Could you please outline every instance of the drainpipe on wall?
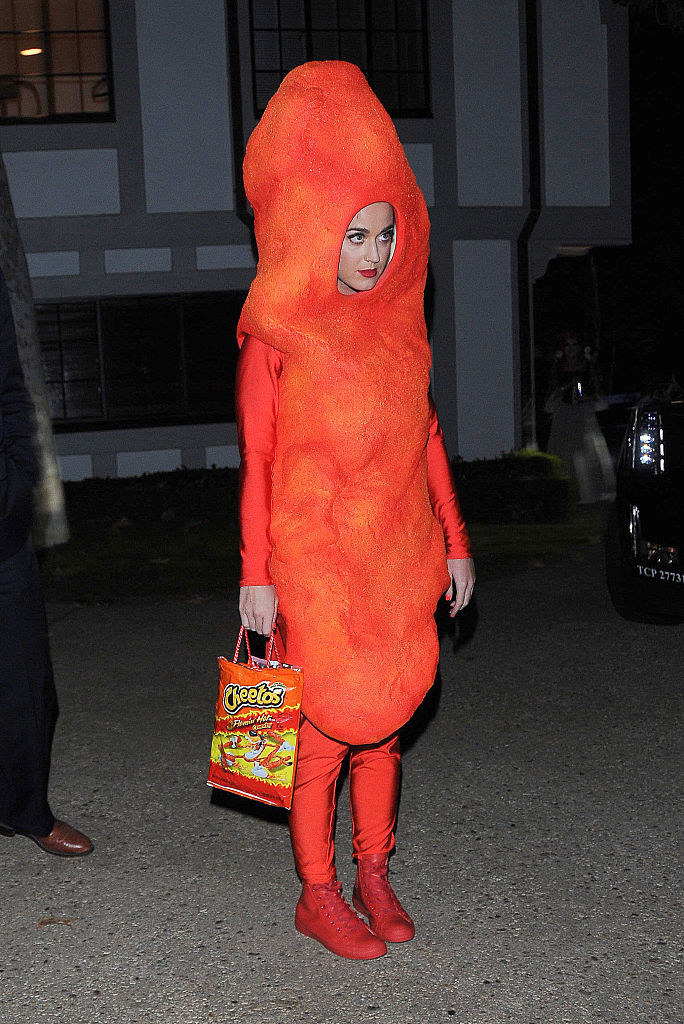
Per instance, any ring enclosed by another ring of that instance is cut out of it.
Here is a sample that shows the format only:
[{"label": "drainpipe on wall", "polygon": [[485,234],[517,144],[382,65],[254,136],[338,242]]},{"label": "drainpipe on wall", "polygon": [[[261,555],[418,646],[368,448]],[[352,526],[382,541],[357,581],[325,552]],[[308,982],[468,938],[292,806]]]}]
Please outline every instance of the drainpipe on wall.
[{"label": "drainpipe on wall", "polygon": [[541,136],[540,113],[538,29],[538,0],[525,0],[525,36],[527,123],[527,154],[529,202],[529,210],[517,240],[518,318],[519,322],[521,437],[523,447],[537,448],[536,426],[534,340],[532,313],[532,283],[530,279],[529,241],[541,213]]},{"label": "drainpipe on wall", "polygon": [[256,255],[256,247],[253,237],[253,217],[244,189],[242,164],[244,153],[244,130],[242,108],[239,39],[239,28],[237,4],[228,0],[225,5],[229,70],[230,103],[232,136],[232,148],[235,206],[235,213],[239,220],[250,229],[254,249]]}]

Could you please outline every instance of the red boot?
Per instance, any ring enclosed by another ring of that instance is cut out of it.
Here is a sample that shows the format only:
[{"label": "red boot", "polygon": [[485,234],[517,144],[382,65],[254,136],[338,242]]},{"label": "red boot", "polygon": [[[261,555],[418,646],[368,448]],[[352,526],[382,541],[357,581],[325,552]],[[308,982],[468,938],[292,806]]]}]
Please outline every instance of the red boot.
[{"label": "red boot", "polygon": [[317,940],[326,948],[339,956],[356,960],[368,960],[377,958],[388,952],[385,942],[373,933],[351,908],[342,895],[340,882],[309,884],[305,882],[295,911],[295,926],[299,932]]},{"label": "red boot", "polygon": [[353,893],[353,904],[360,913],[368,917],[370,927],[374,934],[388,942],[403,942],[412,939],[415,933],[414,923],[399,902],[388,881],[388,854],[374,854],[357,857],[357,875]]}]

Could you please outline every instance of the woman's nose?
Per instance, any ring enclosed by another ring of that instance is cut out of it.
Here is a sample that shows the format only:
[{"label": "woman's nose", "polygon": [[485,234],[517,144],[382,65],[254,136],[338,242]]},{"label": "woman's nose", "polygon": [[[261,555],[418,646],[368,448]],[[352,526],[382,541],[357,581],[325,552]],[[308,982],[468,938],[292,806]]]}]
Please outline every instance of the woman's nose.
[{"label": "woman's nose", "polygon": [[374,240],[373,242],[369,244],[369,248],[364,258],[367,262],[374,263],[378,263],[380,260],[380,256],[377,244]]}]

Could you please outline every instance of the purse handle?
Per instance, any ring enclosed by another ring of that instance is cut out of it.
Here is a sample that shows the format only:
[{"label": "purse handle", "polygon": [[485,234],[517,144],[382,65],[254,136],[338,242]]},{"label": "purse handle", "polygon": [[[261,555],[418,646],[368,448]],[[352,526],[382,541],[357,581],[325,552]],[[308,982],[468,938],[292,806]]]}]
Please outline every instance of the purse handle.
[{"label": "purse handle", "polygon": [[[239,633],[236,647],[233,659],[233,663],[237,663],[238,658],[243,636],[245,640],[250,665],[252,661],[252,657],[248,633],[244,626],[245,625],[241,625]],[[280,658],[276,642],[276,627],[274,626],[270,636],[265,658],[266,661],[271,661],[273,651],[275,651],[277,661],[280,661]]]}]

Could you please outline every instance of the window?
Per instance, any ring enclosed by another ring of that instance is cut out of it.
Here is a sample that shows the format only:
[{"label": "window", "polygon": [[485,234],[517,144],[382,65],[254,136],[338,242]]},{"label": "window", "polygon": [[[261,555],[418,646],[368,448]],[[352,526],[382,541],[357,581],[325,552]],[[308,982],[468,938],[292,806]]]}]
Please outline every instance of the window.
[{"label": "window", "polygon": [[0,120],[6,122],[110,119],[113,115],[107,9],[106,0],[0,0]]},{"label": "window", "polygon": [[238,352],[234,331],[246,294],[240,293],[112,299],[89,302],[41,305],[36,310],[47,390],[52,416],[58,426],[86,426],[233,420],[235,370]]},{"label": "window", "polygon": [[37,307],[36,313],[48,398],[53,418],[58,419],[96,418],[102,415],[96,303],[72,303],[74,304]]},{"label": "window", "polygon": [[381,101],[393,117],[430,117],[429,72],[427,42],[427,17],[425,0],[282,0],[250,0],[250,9],[255,108],[255,117],[259,117],[286,73],[299,64],[309,60],[341,59],[359,65]]}]

